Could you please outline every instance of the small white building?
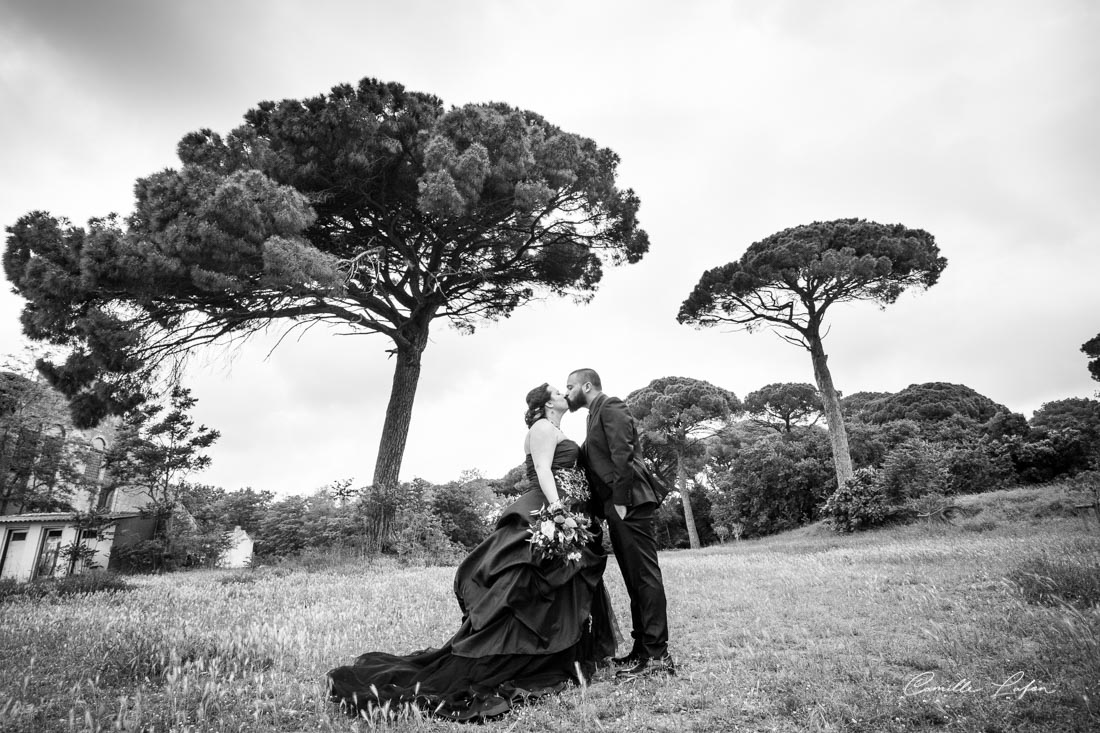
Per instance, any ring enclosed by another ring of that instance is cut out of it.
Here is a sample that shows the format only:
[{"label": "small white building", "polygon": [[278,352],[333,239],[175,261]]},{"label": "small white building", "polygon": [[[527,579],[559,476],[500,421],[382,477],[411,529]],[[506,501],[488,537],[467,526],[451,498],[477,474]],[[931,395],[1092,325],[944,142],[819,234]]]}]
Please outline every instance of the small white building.
[{"label": "small white building", "polygon": [[243,568],[251,565],[253,555],[254,541],[238,524],[232,532],[227,532],[226,536],[231,544],[229,548],[218,561],[217,568]]},{"label": "small white building", "polygon": [[[72,524],[75,514],[63,512],[59,513],[41,513],[0,516],[0,579],[13,579],[19,582],[80,573],[90,569],[107,569],[114,537],[121,528],[140,520],[137,513],[113,513],[109,515],[116,523],[102,535],[94,530],[80,530]],[[62,549],[78,542],[95,553],[83,561],[66,558]]]}]

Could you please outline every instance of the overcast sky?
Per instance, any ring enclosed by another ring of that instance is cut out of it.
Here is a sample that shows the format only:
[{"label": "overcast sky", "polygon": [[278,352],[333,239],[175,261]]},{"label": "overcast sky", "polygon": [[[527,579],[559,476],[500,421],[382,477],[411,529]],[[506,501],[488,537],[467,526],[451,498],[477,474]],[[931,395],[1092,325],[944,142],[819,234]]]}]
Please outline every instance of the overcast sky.
[{"label": "overcast sky", "polygon": [[[833,310],[825,349],[841,392],[896,391],[916,382],[962,383],[1028,416],[1045,401],[1096,394],[1079,346],[1100,331],[1100,158],[1096,128],[1100,113],[1100,3],[1090,0],[704,2],[330,1],[197,2],[0,0],[0,224],[39,208],[82,224],[90,217],[131,210],[134,179],[177,164],[175,145],[185,133],[205,127],[226,133],[260,100],[308,97],[369,75],[437,95],[450,105],[499,100],[530,109],[621,154],[620,184],[636,190],[652,250],[639,264],[609,269],[593,302],[583,308],[560,298],[533,304],[466,337],[437,322],[425,358],[402,475],[443,482],[472,467],[496,477],[522,461],[524,394],[543,380],[563,387],[568,371],[586,365],[601,371],[607,391],[622,396],[662,375],[702,378],[744,396],[768,382],[813,382],[809,354],[770,334],[691,329],[675,323],[676,310],[705,270],[738,258],[750,244],[786,227],[827,219],[858,217],[928,230],[949,262],[939,284],[882,310],[867,302]],[[275,335],[237,350],[197,353],[185,380],[199,399],[197,418],[223,433],[202,480],[231,490],[248,486],[284,494],[308,492],[341,477],[370,482],[392,372],[382,336],[340,336],[315,329],[300,341],[285,343],[267,357]],[[18,352],[20,297],[0,292],[0,352]],[[583,439],[582,413],[565,418],[566,433]]]}]

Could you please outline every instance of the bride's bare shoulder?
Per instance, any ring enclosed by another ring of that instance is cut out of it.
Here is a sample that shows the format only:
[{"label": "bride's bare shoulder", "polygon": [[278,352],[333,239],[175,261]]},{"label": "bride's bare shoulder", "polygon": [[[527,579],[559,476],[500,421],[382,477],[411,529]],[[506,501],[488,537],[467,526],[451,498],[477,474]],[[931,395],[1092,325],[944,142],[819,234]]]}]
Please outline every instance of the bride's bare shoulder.
[{"label": "bride's bare shoulder", "polygon": [[531,425],[526,434],[524,444],[525,448],[525,452],[530,453],[532,444],[541,445],[545,445],[549,443],[557,443],[559,432],[548,420],[540,420]]}]

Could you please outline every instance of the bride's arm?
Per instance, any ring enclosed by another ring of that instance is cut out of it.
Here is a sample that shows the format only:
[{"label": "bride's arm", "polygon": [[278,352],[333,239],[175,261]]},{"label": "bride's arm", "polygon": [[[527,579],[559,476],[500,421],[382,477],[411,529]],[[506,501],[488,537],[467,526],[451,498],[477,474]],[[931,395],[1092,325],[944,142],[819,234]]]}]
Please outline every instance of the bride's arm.
[{"label": "bride's arm", "polygon": [[558,491],[551,467],[557,443],[557,431],[546,421],[542,420],[533,425],[530,432],[530,450],[540,488],[549,505],[559,501]]}]

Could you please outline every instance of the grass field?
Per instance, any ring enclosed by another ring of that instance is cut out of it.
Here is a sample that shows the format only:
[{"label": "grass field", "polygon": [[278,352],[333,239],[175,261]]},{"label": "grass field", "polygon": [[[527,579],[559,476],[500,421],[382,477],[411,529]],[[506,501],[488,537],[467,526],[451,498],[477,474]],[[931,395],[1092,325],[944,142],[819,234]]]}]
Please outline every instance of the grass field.
[{"label": "grass field", "polygon": [[[1095,519],[1067,516],[1064,490],[1048,487],[962,498],[971,515],[952,524],[920,524],[841,537],[818,525],[762,540],[662,554],[675,655],[682,670],[676,678],[616,684],[607,674],[484,726],[487,731],[1009,731],[1100,731],[1100,530]],[[415,718],[349,720],[324,701],[323,673],[367,650],[404,652],[444,642],[458,625],[458,610],[451,596],[452,568],[409,568],[383,561],[314,572],[232,574],[212,571],[137,579],[138,590],[0,604],[0,731],[262,731],[471,730],[460,725]],[[617,610],[628,608],[616,568],[607,573]]]}]

